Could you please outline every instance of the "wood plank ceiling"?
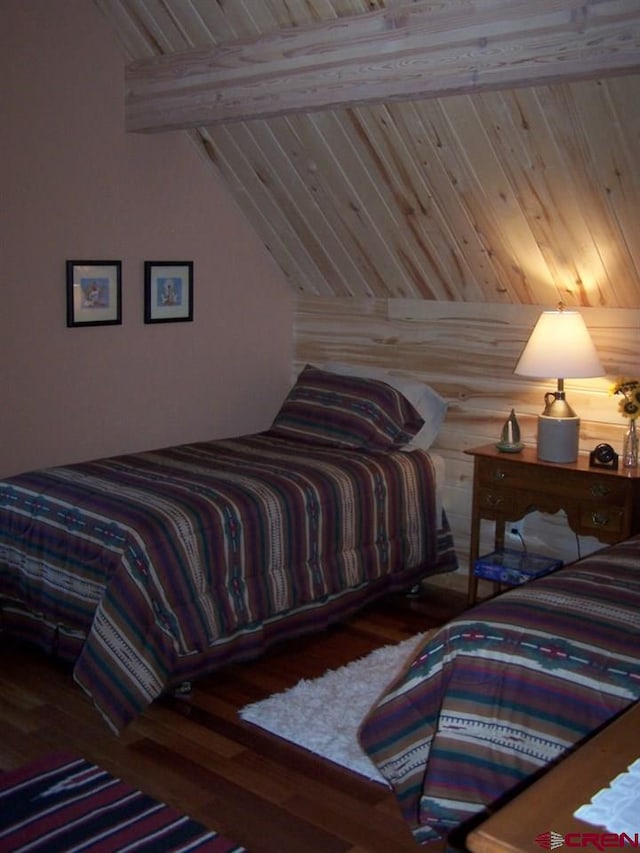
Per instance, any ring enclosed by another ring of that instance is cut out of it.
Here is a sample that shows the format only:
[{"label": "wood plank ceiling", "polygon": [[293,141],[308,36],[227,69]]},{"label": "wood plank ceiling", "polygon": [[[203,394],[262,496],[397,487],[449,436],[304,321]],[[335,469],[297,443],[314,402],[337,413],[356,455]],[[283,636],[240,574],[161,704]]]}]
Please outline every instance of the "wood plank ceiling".
[{"label": "wood plank ceiling", "polygon": [[[635,0],[536,0],[535,9],[559,17],[572,7],[571,27],[576,31],[575,14],[617,15],[616,41],[607,44],[605,29],[571,55],[549,39],[538,39],[538,51],[553,49],[572,69],[572,82],[552,82],[553,75],[531,70],[532,86],[519,79],[515,88],[486,87],[474,92],[404,99],[394,96],[383,102],[328,107],[331,96],[309,98],[309,112],[299,106],[267,118],[208,123],[186,130],[257,231],[297,294],[308,296],[368,297],[552,305],[559,300],[574,306],[640,307],[640,4]],[[232,48],[239,39],[252,40],[266,55],[278,34],[315,33],[322,24],[365,22],[400,8],[398,2],[379,0],[95,0],[118,36],[130,63],[196,48]],[[465,28],[473,29],[473,13],[505,0],[435,0],[417,4],[415,10],[467,13]],[[508,26],[504,17],[492,24],[496,33]],[[525,8],[517,0],[505,6]],[[487,40],[485,30],[475,36]]]}]

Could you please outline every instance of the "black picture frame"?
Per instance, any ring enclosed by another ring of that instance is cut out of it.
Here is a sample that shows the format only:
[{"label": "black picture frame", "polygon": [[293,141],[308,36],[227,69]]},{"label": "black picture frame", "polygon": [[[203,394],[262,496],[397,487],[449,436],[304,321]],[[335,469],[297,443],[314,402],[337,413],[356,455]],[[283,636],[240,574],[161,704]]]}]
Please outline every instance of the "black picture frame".
[{"label": "black picture frame", "polygon": [[122,278],[122,265],[120,260],[66,260],[67,327],[118,325],[122,323],[121,282]]},{"label": "black picture frame", "polygon": [[144,261],[144,323],[189,322],[193,320],[193,270],[194,266],[192,261]]}]

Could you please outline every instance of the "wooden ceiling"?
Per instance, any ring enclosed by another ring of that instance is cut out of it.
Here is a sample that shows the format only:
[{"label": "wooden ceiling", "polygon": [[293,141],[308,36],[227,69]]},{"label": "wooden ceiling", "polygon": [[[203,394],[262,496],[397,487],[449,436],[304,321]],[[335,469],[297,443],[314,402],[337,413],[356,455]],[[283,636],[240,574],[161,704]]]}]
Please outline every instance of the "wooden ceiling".
[{"label": "wooden ceiling", "polygon": [[560,300],[574,306],[640,307],[640,1],[631,0],[367,0],[94,0],[115,31],[126,53],[126,122],[131,132],[166,132],[184,127],[258,233],[296,292],[303,295],[394,298],[551,305]]}]

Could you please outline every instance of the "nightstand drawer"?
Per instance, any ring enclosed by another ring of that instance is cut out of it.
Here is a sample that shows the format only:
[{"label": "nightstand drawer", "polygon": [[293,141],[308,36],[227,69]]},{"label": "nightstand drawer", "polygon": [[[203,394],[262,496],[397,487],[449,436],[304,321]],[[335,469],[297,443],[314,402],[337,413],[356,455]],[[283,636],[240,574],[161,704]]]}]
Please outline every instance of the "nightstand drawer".
[{"label": "nightstand drawer", "polygon": [[562,470],[561,475],[555,476],[552,468],[535,466],[530,464],[516,464],[511,460],[503,462],[501,460],[481,459],[479,466],[479,484],[494,490],[512,489],[517,490],[525,489],[529,492],[553,493],[576,500],[591,499],[604,503],[624,504],[628,486],[622,478],[590,472]]},{"label": "nightstand drawer", "polygon": [[606,505],[582,504],[580,507],[580,525],[587,536],[589,530],[593,531],[593,536],[602,535],[612,535],[621,536],[625,530],[625,513],[624,509]]},{"label": "nightstand drawer", "polygon": [[515,519],[519,517],[528,509],[531,504],[530,496],[525,496],[523,500],[523,494],[513,489],[496,487],[481,488],[478,491],[478,505],[484,511],[490,514],[494,512],[509,518]]}]

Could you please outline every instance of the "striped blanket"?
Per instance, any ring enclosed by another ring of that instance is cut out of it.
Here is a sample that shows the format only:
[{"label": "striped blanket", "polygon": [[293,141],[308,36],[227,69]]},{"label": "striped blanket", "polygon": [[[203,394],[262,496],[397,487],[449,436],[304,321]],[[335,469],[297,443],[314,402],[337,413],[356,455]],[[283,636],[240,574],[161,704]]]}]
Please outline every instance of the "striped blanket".
[{"label": "striped blanket", "polygon": [[419,843],[442,837],[468,817],[479,813],[522,780],[555,759],[640,696],[640,536],[485,602],[445,626],[417,652],[401,677],[389,687],[365,720],[360,733],[362,746],[392,786],[404,815]]},{"label": "striped blanket", "polygon": [[321,447],[259,434],[236,439],[199,443],[23,474],[0,483],[0,602],[3,631],[30,639],[75,663],[74,676],[113,729],[118,731],[168,688],[229,662],[257,655],[269,641],[322,627],[387,590],[405,588],[429,572],[451,570],[457,565],[448,528],[436,530],[434,470],[428,452],[370,452]]}]

